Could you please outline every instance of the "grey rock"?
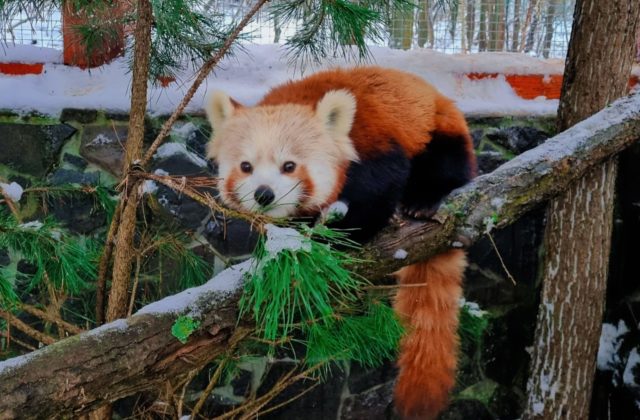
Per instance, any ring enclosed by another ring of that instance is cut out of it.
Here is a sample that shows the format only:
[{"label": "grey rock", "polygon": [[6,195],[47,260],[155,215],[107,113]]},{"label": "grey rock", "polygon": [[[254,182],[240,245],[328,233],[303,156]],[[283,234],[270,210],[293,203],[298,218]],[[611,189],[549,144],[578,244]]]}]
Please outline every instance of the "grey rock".
[{"label": "grey rock", "polygon": [[349,391],[353,394],[358,394],[385,383],[393,380],[397,374],[397,368],[394,361],[386,361],[382,366],[375,368],[366,368],[355,362],[352,363],[348,380]]},{"label": "grey rock", "polygon": [[341,414],[340,419],[347,420],[358,420],[365,419],[370,420],[391,418],[393,409],[392,406],[394,381],[389,381],[367,391],[347,397],[342,404]]},{"label": "grey rock", "polygon": [[97,172],[89,172],[87,173],[74,170],[60,168],[54,171],[49,178],[49,182],[53,185],[73,184],[90,185],[97,185],[99,182],[100,174]]},{"label": "grey rock", "polygon": [[72,108],[66,108],[62,110],[60,118],[63,121],[73,121],[78,122],[84,124],[92,123],[96,121],[98,114],[97,110],[80,109]]},{"label": "grey rock", "polygon": [[524,152],[541,144],[551,136],[548,133],[534,127],[524,126],[513,126],[499,129],[487,133],[487,137],[491,140],[513,151],[514,153],[519,154]]},{"label": "grey rock", "polygon": [[59,153],[64,141],[75,133],[76,129],[66,124],[45,125],[17,124],[9,123],[0,125],[0,164],[4,164],[17,171],[36,177],[42,177],[57,162]]},{"label": "grey rock", "polygon": [[117,176],[121,176],[124,157],[124,150],[128,133],[128,128],[124,126],[109,127],[95,126],[86,126],[83,131],[81,140],[80,153],[84,158]]},{"label": "grey rock", "polygon": [[63,158],[62,157],[63,162],[68,163],[74,166],[79,169],[84,170],[87,166],[88,164],[86,160],[79,156],[67,153],[64,153]]},{"label": "grey rock", "polygon": [[205,224],[204,235],[208,242],[220,253],[228,257],[234,257],[247,255],[251,253],[256,246],[259,236],[255,229],[252,229],[250,224],[246,221],[237,219],[226,219],[221,216],[214,216]]},{"label": "grey rock", "polygon": [[499,152],[489,151],[482,151],[476,155],[477,159],[477,163],[480,174],[490,173],[491,172],[504,163],[509,160]]},{"label": "grey rock", "polygon": [[459,399],[452,402],[446,410],[439,416],[439,420],[467,420],[471,419],[476,420],[493,420],[494,418],[486,406],[480,401],[473,399]]},{"label": "grey rock", "polygon": [[471,130],[471,135],[474,148],[478,148],[482,139],[484,136],[484,130],[480,128],[476,129]]},{"label": "grey rock", "polygon": [[[190,198],[163,185],[159,185],[156,194],[159,204],[171,215],[179,220],[182,225],[190,229],[194,229],[200,226],[207,217],[211,214],[211,210],[207,207]],[[193,162],[187,155],[178,153],[153,162],[153,170],[160,169],[172,175],[199,176],[204,176],[213,177],[209,167],[202,167]],[[210,188],[205,190],[214,197],[217,193],[214,189]]]}]

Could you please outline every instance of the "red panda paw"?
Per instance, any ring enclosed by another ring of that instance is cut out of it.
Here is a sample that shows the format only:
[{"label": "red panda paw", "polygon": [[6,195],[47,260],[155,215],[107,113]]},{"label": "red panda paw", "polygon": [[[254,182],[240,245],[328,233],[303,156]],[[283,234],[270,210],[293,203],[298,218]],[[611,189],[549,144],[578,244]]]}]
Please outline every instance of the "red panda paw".
[{"label": "red panda paw", "polygon": [[439,202],[434,205],[425,207],[403,206],[400,209],[401,213],[406,217],[412,218],[418,220],[427,220],[432,218],[439,208],[441,203]]}]

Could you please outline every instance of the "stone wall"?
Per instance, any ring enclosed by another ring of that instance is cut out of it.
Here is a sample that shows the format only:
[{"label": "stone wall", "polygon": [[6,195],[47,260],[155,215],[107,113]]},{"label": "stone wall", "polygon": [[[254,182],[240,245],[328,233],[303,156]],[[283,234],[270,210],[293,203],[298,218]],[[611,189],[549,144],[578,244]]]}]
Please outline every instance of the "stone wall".
[{"label": "stone wall", "polygon": [[[454,398],[443,419],[494,418],[518,418],[524,401],[529,359],[527,348],[532,342],[539,287],[538,270],[544,220],[544,208],[533,211],[511,226],[492,233],[496,248],[487,237],[469,249],[470,262],[465,285],[466,299],[477,303],[485,311],[489,324],[479,343],[463,343],[464,351]],[[127,115],[87,110],[67,109],[57,118],[0,114],[0,180],[19,183],[24,187],[43,182],[50,184],[114,185],[119,177],[127,135]],[[391,392],[396,371],[391,361],[377,369],[366,369],[357,365],[335,365],[325,383],[288,405],[263,417],[278,419],[378,419],[393,418]],[[145,186],[149,207],[157,210],[158,216],[175,222],[195,238],[201,253],[207,254],[217,270],[251,252],[256,240],[247,223],[237,220],[225,221],[192,200],[163,186],[148,182]],[[481,173],[489,172],[512,157],[541,143],[553,133],[553,120],[528,118],[483,118],[470,121]],[[170,138],[157,152],[151,170],[174,175],[215,175],[215,168],[203,158],[210,129],[203,116],[184,117],[172,131]],[[219,412],[253,394],[264,392],[290,365],[290,358],[258,358],[241,364],[238,375],[228,384],[215,390],[205,408],[212,414]],[[105,230],[104,217],[89,197],[52,200],[49,211],[72,231],[85,234],[94,234]],[[619,236],[624,236],[627,220],[638,230],[638,212],[626,211],[620,212],[621,222],[616,224]],[[186,397],[187,404],[195,400],[208,381],[206,370],[195,381]],[[27,220],[42,217],[42,207],[28,198],[21,204]],[[153,139],[164,119],[160,117],[147,119],[147,141]],[[306,384],[300,383],[278,398],[283,401],[300,392]],[[129,414],[133,398],[119,403],[119,411],[123,416]],[[516,282],[515,286],[508,278],[498,256],[498,251]],[[610,299],[619,301],[624,294],[613,286]],[[597,392],[611,393],[606,377]],[[624,277],[623,270],[611,270],[615,278]],[[631,194],[627,201],[640,200],[639,196]],[[615,258],[630,258],[626,254]]]}]

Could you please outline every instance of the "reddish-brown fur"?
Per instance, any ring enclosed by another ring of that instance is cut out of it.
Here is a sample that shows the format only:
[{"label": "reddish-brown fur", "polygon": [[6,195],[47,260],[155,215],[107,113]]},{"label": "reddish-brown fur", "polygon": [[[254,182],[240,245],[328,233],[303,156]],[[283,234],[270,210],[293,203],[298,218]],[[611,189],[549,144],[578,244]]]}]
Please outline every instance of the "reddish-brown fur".
[{"label": "reddish-brown fur", "polygon": [[458,342],[457,332],[458,322],[459,300],[461,296],[461,284],[466,261],[464,252],[460,250],[451,250],[427,261],[403,268],[396,274],[401,285],[422,285],[413,287],[401,287],[396,295],[395,309],[409,330],[402,341],[398,363],[400,369],[395,392],[396,408],[405,419],[434,419],[448,403],[449,393],[454,384],[457,358]]},{"label": "reddish-brown fur", "polygon": [[[392,138],[412,157],[423,151],[431,139],[431,132],[438,131],[445,133],[468,134],[464,117],[451,101],[417,76],[395,70],[377,67],[363,67],[348,70],[340,69],[326,71],[276,87],[263,98],[258,105],[275,105],[289,103],[308,105],[314,108],[325,93],[332,90],[345,89],[352,93],[356,99],[357,107],[353,126],[349,135],[360,157],[364,159],[389,151]],[[472,156],[472,145],[470,141],[468,151]]]},{"label": "reddish-brown fur", "polygon": [[[472,143],[464,117],[452,102],[418,77],[399,71],[374,67],[364,67],[355,69],[326,71],[276,87],[265,96],[259,105],[301,104],[314,108],[328,91],[342,89],[349,91],[356,99],[356,115],[349,135],[360,158],[364,160],[384,154],[390,150],[393,141],[400,145],[409,158],[423,152],[433,133],[463,139],[471,168],[475,167]],[[466,261],[464,251],[454,250],[436,256],[428,261],[403,268],[396,274],[402,285],[417,285],[399,288],[394,307],[408,329],[402,341],[398,363],[400,370],[395,393],[395,403],[399,414],[408,419],[434,419],[447,404],[450,390],[454,386],[458,344],[457,330],[458,322],[458,302],[461,296],[461,282]],[[338,198],[346,179],[346,167],[335,168],[339,175],[337,184],[327,204]],[[309,212],[301,206],[301,213]]]}]

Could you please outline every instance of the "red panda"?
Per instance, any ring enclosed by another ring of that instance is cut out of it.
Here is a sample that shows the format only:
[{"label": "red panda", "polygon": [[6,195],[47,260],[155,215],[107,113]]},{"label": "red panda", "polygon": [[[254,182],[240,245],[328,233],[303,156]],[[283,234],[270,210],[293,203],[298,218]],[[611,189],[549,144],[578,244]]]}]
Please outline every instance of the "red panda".
[{"label": "red panda", "polygon": [[[221,180],[220,193],[223,200],[229,206],[251,211],[260,211],[275,217],[292,216],[318,217],[334,202],[343,201],[348,209],[343,218],[331,226],[352,230],[352,239],[365,243],[385,226],[398,208],[411,217],[427,217],[435,211],[446,194],[469,181],[475,175],[476,167],[471,138],[464,117],[451,101],[417,76],[401,71],[376,67],[361,67],[325,71],[273,88],[255,107],[243,107],[223,93],[214,94],[206,110],[214,130],[207,155],[217,163]],[[396,273],[400,284],[425,284],[421,287],[398,288],[394,308],[407,327],[407,335],[402,339],[398,363],[399,372],[394,399],[396,409],[403,418],[434,419],[446,405],[455,380],[458,343],[457,332],[458,303],[461,296],[461,283],[466,261],[463,250],[451,250],[424,262],[405,267]]]}]

